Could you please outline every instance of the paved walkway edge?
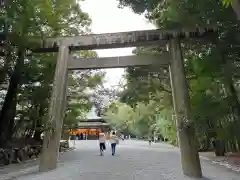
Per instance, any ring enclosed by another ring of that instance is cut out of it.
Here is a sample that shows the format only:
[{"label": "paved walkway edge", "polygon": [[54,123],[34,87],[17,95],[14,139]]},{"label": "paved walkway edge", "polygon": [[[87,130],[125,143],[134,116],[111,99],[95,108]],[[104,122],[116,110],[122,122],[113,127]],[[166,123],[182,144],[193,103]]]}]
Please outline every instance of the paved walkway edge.
[{"label": "paved walkway edge", "polygon": [[[216,164],[222,166],[224,166],[226,168],[236,172],[240,172],[240,167],[237,167],[228,163],[225,162],[212,160],[211,158],[206,157],[199,154],[200,159],[207,160],[205,161],[210,161],[213,163],[211,164]],[[161,143],[168,145],[170,147],[177,149],[179,149],[179,147],[174,146],[170,144],[163,142]]]},{"label": "paved walkway edge", "polygon": [[219,166],[224,166],[226,168],[236,172],[240,172],[240,168],[234,166],[227,163],[226,163],[219,161],[215,161],[207,157],[202,156],[198,156],[202,159],[208,161],[210,161],[214,164],[221,165]]},{"label": "paved walkway edge", "polygon": [[26,168],[17,172],[13,172],[6,174],[2,176],[0,176],[0,179],[3,180],[13,180],[17,178],[18,177],[19,177],[27,175],[34,173],[37,173],[38,171],[38,166],[32,166],[34,167]]},{"label": "paved walkway edge", "polygon": [[[30,174],[37,173],[39,172],[38,165],[37,165],[27,168],[20,169],[19,171],[11,172],[7,174],[0,175],[0,180],[13,180],[17,178],[18,177],[25,176]],[[75,147],[72,147],[67,150],[59,153],[61,153],[62,154],[66,152],[72,151],[76,149]],[[37,159],[32,159],[34,160],[29,160],[24,163],[26,163],[31,162]]]}]

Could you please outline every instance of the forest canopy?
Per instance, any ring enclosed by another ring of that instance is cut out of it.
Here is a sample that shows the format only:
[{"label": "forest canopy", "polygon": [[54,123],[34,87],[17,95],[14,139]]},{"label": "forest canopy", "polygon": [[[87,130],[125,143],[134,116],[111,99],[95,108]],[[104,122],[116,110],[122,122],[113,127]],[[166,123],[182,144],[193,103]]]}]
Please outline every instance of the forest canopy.
[{"label": "forest canopy", "polygon": [[[1,38],[3,38],[2,44],[4,48],[0,58],[1,62],[0,71],[0,103],[1,107],[0,116],[0,147],[4,147],[7,143],[13,139],[28,135],[33,136],[36,140],[40,138],[40,132],[44,131],[44,125],[48,118],[48,109],[50,100],[57,57],[57,53],[29,53],[28,47],[36,47],[36,37],[39,37],[39,42],[43,37],[69,36],[80,35],[90,33],[90,28],[91,20],[87,13],[83,12],[80,5],[74,0],[43,1],[43,0],[34,1],[30,0],[5,1],[1,13]],[[86,113],[90,110],[94,101],[86,91],[86,89],[92,89],[96,98],[97,96],[97,88],[102,84],[105,73],[100,70],[87,70],[83,71],[69,71],[68,76],[68,101],[64,121],[64,126],[69,128],[76,125],[79,120],[85,117]],[[77,54],[82,56],[97,57],[96,51],[78,51]]]},{"label": "forest canopy", "polygon": [[[218,29],[217,36],[206,41],[201,41],[197,43],[188,45],[188,42],[182,41],[184,63],[188,84],[191,106],[193,120],[201,150],[207,150],[212,147],[212,142],[216,140],[221,141],[227,151],[237,151],[240,147],[240,135],[238,130],[240,126],[239,81],[239,31],[239,23],[231,6],[225,7],[221,1],[214,1],[210,0],[202,1],[191,0],[185,1],[177,1],[169,0],[165,1],[157,0],[141,1],[131,0],[119,0],[119,7],[129,7],[136,13],[145,14],[147,19],[156,25],[157,28],[193,27],[197,25],[216,24]],[[106,118],[114,125],[122,131],[128,131],[133,132],[137,135],[147,137],[154,133],[169,140],[170,143],[177,145],[175,117],[173,106],[169,72],[167,68],[152,66],[146,67],[130,67],[125,69],[125,78],[126,82],[120,95],[119,101],[112,103],[109,107],[105,114]],[[161,53],[162,47],[157,45],[152,47],[140,47],[135,49],[133,53],[137,55],[156,53]]]}]

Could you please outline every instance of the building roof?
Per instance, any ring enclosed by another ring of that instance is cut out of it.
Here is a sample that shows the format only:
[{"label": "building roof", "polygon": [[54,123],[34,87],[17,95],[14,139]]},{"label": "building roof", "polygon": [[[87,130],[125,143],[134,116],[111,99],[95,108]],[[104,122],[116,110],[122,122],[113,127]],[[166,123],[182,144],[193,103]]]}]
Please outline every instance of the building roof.
[{"label": "building roof", "polygon": [[76,128],[96,128],[105,127],[109,127],[111,126],[107,123],[103,123],[101,124],[80,124],[75,127]]},{"label": "building roof", "polygon": [[80,122],[97,122],[106,123],[106,121],[102,118],[100,119],[82,119],[78,121]]},{"label": "building roof", "polygon": [[97,126],[106,125],[110,125],[108,123],[100,122],[80,122],[76,125],[81,126]]}]

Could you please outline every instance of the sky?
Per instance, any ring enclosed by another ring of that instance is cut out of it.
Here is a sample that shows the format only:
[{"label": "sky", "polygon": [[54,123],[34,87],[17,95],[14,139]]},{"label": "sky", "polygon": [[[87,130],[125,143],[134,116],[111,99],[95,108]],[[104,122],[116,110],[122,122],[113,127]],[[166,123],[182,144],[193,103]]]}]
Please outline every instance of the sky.
[{"label": "sky", "polygon": [[[91,29],[94,34],[103,33],[110,33],[127,31],[142,30],[155,29],[155,26],[142,16],[136,14],[132,12],[130,8],[119,9],[117,6],[119,1],[116,0],[86,0],[81,3],[81,7],[83,11],[88,13],[92,21]],[[118,85],[121,78],[124,73],[124,69],[118,69],[106,69],[106,76],[104,86],[107,88]],[[99,57],[106,57],[121,56],[132,55],[132,50],[135,48],[120,48],[116,49],[97,50],[97,52]]]}]

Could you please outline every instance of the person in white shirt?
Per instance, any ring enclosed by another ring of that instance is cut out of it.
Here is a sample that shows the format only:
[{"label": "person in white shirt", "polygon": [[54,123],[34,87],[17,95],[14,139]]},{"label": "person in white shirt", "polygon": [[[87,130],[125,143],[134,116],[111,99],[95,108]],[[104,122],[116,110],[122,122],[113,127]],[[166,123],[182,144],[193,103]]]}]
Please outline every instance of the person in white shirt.
[{"label": "person in white shirt", "polygon": [[112,153],[113,157],[115,155],[116,147],[116,146],[119,142],[119,140],[115,133],[116,132],[112,132],[111,136],[110,134],[110,139],[109,140],[111,144]]},{"label": "person in white shirt", "polygon": [[105,141],[106,143],[106,138],[105,134],[101,132],[100,134],[99,132],[99,140],[100,154],[102,156],[104,152],[104,151],[106,148]]}]

